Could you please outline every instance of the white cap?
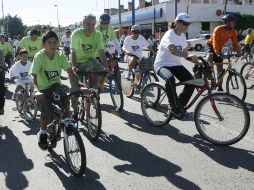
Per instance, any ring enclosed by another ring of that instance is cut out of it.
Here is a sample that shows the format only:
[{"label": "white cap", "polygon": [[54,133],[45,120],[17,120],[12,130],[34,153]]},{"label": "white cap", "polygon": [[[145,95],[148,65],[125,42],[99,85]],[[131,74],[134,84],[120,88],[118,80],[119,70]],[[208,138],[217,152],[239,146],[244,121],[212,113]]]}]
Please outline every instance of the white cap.
[{"label": "white cap", "polygon": [[182,21],[190,23],[192,22],[191,18],[188,14],[184,13],[179,13],[176,18],[175,21]]},{"label": "white cap", "polygon": [[140,31],[140,26],[138,25],[134,25],[131,27],[131,31]]}]

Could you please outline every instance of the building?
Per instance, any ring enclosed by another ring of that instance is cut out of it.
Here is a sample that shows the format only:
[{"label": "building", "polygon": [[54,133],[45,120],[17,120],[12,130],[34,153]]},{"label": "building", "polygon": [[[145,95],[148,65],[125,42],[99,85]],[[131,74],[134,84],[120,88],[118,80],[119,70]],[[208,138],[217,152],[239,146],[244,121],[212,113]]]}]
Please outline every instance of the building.
[{"label": "building", "polygon": [[[192,17],[193,23],[189,27],[188,37],[191,38],[196,36],[202,33],[208,33],[212,32],[214,28],[222,22],[222,18],[226,0],[178,0],[177,7],[177,13],[184,12],[188,13]],[[171,0],[159,3],[159,0],[153,0],[154,6],[145,7],[145,0],[139,0],[139,8],[135,10],[135,24],[140,24],[143,34],[148,35],[152,33],[162,34],[169,29],[168,28],[170,22],[174,21],[175,15],[175,4],[174,0]],[[227,9],[225,9],[229,12],[238,12],[242,14],[252,14],[254,10],[254,0],[228,0]],[[132,21],[131,2],[129,2],[128,7],[128,12],[121,12],[121,28],[128,28],[132,25]],[[119,28],[119,22],[118,9],[116,15],[112,15],[111,23],[115,28]]]}]

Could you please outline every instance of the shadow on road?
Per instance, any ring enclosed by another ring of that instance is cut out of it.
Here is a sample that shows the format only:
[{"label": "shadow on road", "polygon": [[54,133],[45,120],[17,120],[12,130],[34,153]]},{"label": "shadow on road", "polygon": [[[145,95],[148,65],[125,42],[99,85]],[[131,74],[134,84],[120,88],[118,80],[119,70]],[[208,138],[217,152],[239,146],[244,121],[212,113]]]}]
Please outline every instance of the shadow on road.
[{"label": "shadow on road", "polygon": [[23,173],[24,171],[28,171],[32,169],[33,168],[33,164],[32,160],[27,158],[23,151],[22,145],[21,144],[18,139],[9,128],[5,127],[4,127],[2,132],[4,133],[5,139],[0,139],[0,173],[4,173],[6,180],[6,187],[9,189],[25,189],[28,185],[28,181]]},{"label": "shadow on road", "polygon": [[226,167],[234,169],[243,168],[249,171],[254,172],[254,151],[251,151],[243,149],[227,146],[216,146],[209,143],[203,140],[199,135],[195,135],[194,138],[196,139],[195,142],[192,142],[193,145],[212,159],[219,164],[220,164]]},{"label": "shadow on road", "polygon": [[[85,189],[89,190],[90,189],[103,190],[107,189],[96,179],[100,178],[99,174],[86,167],[85,176],[79,177],[69,176],[68,172],[69,173],[67,165],[65,158],[61,155],[56,154],[54,151],[51,151],[50,154],[52,161],[45,164],[45,166],[51,168],[57,175],[61,181],[63,185],[66,190],[71,190],[76,189],[80,190]],[[60,168],[64,170],[64,172],[61,171]]]},{"label": "shadow on road", "polygon": [[144,147],[136,143],[128,141],[125,141],[114,135],[110,135],[108,136],[102,136],[96,146],[104,151],[108,152],[115,157],[121,160],[129,162],[130,164],[117,165],[113,168],[118,171],[130,176],[129,172],[134,172],[143,176],[150,177],[154,177],[163,176],[171,183],[176,187],[182,189],[201,189],[197,185],[190,181],[176,174],[181,171],[180,167],[166,160],[155,155],[150,152]]},{"label": "shadow on road", "polygon": [[38,131],[39,133],[40,127],[40,118],[37,117],[37,118],[32,121],[28,121],[30,122],[23,120],[25,119],[18,120],[18,122],[23,124],[29,128],[27,131],[24,131],[22,132],[28,136],[33,135],[37,135]]},{"label": "shadow on road", "polygon": [[245,103],[245,104],[248,110],[250,111],[254,111],[254,104],[253,104],[246,102]]}]

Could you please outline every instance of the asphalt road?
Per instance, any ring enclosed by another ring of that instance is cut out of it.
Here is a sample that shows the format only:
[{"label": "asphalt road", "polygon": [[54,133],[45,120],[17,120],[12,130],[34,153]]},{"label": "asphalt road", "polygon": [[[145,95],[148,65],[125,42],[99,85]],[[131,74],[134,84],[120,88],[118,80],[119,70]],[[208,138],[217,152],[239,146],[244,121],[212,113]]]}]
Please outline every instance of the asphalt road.
[{"label": "asphalt road", "polygon": [[[15,105],[11,98],[14,88],[14,84],[8,84],[7,98],[4,116],[0,116],[0,123],[3,127],[4,138],[0,140],[0,189],[32,189],[54,189],[58,190],[63,189],[89,189],[114,189],[118,190],[155,189],[223,189],[253,189],[254,175],[254,130],[253,126],[254,108],[254,91],[249,89],[246,101],[251,117],[251,126],[246,136],[238,143],[229,147],[214,146],[203,140],[196,130],[192,117],[193,107],[189,111],[189,116],[182,121],[173,120],[167,125],[161,128],[152,127],[143,117],[140,106],[140,96],[136,95],[131,99],[124,97],[124,110],[120,113],[114,111],[109,93],[101,93],[101,99],[103,122],[103,132],[98,142],[92,143],[87,139],[87,130],[82,127],[80,131],[86,150],[87,160],[87,168],[84,176],[79,178],[71,176],[65,161],[62,140],[53,152],[43,151],[38,148],[36,135],[39,130],[39,114],[35,121],[29,123],[23,120],[16,111],[11,110]],[[126,68],[126,63],[121,63],[121,68]],[[63,82],[68,84],[68,80]]]}]

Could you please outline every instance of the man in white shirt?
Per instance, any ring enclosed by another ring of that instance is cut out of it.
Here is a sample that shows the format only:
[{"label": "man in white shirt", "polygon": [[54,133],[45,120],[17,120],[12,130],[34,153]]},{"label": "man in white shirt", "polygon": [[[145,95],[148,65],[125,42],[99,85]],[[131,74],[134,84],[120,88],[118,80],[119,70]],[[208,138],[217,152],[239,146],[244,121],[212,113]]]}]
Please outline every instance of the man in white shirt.
[{"label": "man in white shirt", "polygon": [[128,66],[128,70],[129,72],[127,78],[130,78],[131,72],[132,69],[137,67],[138,65],[138,64],[143,56],[142,53],[142,48],[147,48],[153,53],[155,53],[152,47],[142,35],[140,35],[140,26],[138,25],[133,25],[131,28],[132,35],[126,37],[124,41],[123,48],[123,50],[127,56],[126,61],[127,59]]},{"label": "man in white shirt", "polygon": [[71,31],[68,29],[67,29],[65,34],[61,39],[61,43],[64,48],[64,52],[67,57],[69,56],[70,52],[71,35]]},{"label": "man in white shirt", "polygon": [[17,50],[22,39],[22,36],[20,35],[18,35],[16,40],[14,41],[13,46],[13,47],[15,51],[15,57],[19,56],[18,55]]}]

